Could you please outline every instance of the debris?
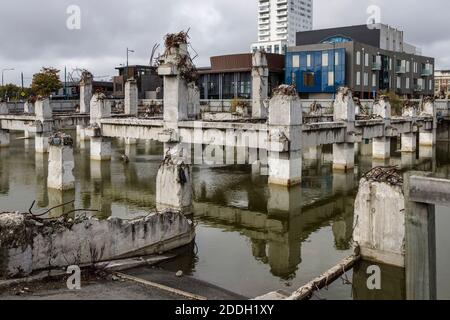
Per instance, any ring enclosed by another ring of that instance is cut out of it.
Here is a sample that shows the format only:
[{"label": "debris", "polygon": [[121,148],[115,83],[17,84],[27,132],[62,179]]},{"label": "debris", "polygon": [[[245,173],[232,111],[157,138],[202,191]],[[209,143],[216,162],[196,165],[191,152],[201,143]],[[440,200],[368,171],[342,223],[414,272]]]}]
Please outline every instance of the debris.
[{"label": "debris", "polygon": [[389,167],[376,167],[371,170],[365,174],[364,175],[363,177],[368,181],[378,182],[383,183],[387,183],[393,185],[402,185],[403,183],[403,179],[400,173],[397,168],[398,167],[387,166]]},{"label": "debris", "polygon": [[59,132],[52,134],[49,138],[49,145],[56,146],[73,146],[73,140],[71,136],[61,132]]},{"label": "debris", "polygon": [[295,86],[291,85],[281,85],[274,89],[273,90],[273,96],[281,95],[282,96],[297,96],[297,92]]},{"label": "debris", "polygon": [[181,278],[179,277],[183,277],[184,274],[183,271],[179,270],[181,271],[179,271],[176,273],[176,277]]}]

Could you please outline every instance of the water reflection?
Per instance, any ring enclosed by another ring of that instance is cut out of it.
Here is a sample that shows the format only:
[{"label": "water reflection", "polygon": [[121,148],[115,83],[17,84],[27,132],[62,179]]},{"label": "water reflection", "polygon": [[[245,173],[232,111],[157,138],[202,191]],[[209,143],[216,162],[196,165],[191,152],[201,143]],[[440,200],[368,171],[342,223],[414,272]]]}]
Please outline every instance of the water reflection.
[{"label": "water reflection", "polygon": [[[377,165],[398,164],[404,169],[432,170],[435,166],[437,175],[448,177],[450,172],[449,144],[438,144],[435,159],[431,159],[421,154],[393,154],[393,158],[379,163],[373,161],[370,155],[359,155],[354,171],[346,174],[331,172],[331,146],[310,151],[310,160],[304,162],[302,186],[290,189],[267,185],[267,176],[258,174],[265,168],[259,162],[248,165],[220,166],[213,167],[197,165],[193,169],[195,219],[199,222],[196,243],[177,259],[166,265],[177,271],[181,268],[186,273],[249,297],[280,289],[292,291],[334,265],[351,253],[353,225],[353,207],[357,183],[363,173]],[[25,148],[25,141],[12,139],[11,148],[0,150],[0,204],[4,210],[27,211],[33,200],[37,200],[37,209],[42,210],[75,199],[75,203],[51,213],[55,216],[74,208],[84,208],[99,211],[98,216],[102,218],[113,216],[126,218],[144,215],[155,207],[155,190],[156,174],[164,152],[164,144],[152,142],[140,142],[136,145],[127,144],[122,140],[113,141],[113,156],[111,162],[90,161],[89,156],[89,141],[78,141],[75,153],[75,165],[76,188],[74,192],[60,192],[47,189],[48,156],[34,153],[33,148]],[[403,299],[407,297],[406,274],[388,267],[383,268],[383,292],[367,291],[366,264],[356,268],[353,277],[353,297],[357,299],[376,298]],[[339,290],[333,293],[332,298],[350,298],[352,291],[350,286],[338,284]],[[361,153],[369,154],[370,145],[363,144],[359,149]],[[122,161],[123,154],[130,158],[129,162]]]}]

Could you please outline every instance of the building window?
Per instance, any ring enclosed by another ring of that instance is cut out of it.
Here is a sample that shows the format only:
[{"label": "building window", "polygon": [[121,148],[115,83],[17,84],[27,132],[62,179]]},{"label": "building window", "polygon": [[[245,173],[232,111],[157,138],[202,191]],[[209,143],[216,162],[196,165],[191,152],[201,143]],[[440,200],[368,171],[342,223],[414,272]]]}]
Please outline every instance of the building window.
[{"label": "building window", "polygon": [[364,58],[365,62],[363,63],[365,63],[365,67],[368,67],[369,65],[369,54],[367,53],[365,53],[365,57]]},{"label": "building window", "polygon": [[268,46],[267,47],[267,53],[272,53],[272,46],[270,45]]},{"label": "building window", "polygon": [[368,81],[369,83],[369,77],[368,73],[364,73],[364,86],[368,86],[369,85]]},{"label": "building window", "polygon": [[312,63],[311,55],[309,53],[307,56],[307,67],[311,67]]},{"label": "building window", "polygon": [[292,62],[293,68],[299,68],[300,66],[300,56],[296,55],[293,55],[292,58]]},{"label": "building window", "polygon": [[312,72],[305,72],[303,75],[303,86],[306,87],[314,87],[315,83],[314,78],[314,73]]},{"label": "building window", "polygon": [[372,85],[373,87],[377,87],[377,77],[376,73],[373,73],[372,76]]},{"label": "building window", "polygon": [[291,86],[292,85],[295,87],[297,87],[297,83],[296,74],[294,71],[291,75],[291,80],[292,78],[291,82]]},{"label": "building window", "polygon": [[335,52],[335,58],[334,56],[335,60],[335,65],[338,66],[339,64],[339,52]]},{"label": "building window", "polygon": [[406,72],[410,72],[410,61],[406,61]]},{"label": "building window", "polygon": [[238,98],[249,99],[251,99],[251,76],[250,72],[245,72],[247,73],[240,73],[238,74],[239,78],[238,87]]},{"label": "building window", "polygon": [[227,73],[223,75],[223,86],[222,99],[231,99],[235,98],[235,91],[234,93],[235,85],[235,74],[233,73]]},{"label": "building window", "polygon": [[401,89],[401,77],[397,77],[397,81],[396,79],[397,83],[397,89]]},{"label": "building window", "polygon": [[329,57],[328,53],[323,53],[322,56],[322,65],[323,67],[327,67],[329,63]]},{"label": "building window", "polygon": [[406,89],[410,89],[410,78],[408,77],[407,76],[405,85]]},{"label": "building window", "polygon": [[357,65],[361,65],[361,53],[359,50],[356,54],[356,63]]},{"label": "building window", "polygon": [[280,46],[279,45],[275,45],[274,48],[274,52],[275,54],[279,54],[280,52]]},{"label": "building window", "polygon": [[330,71],[332,72],[328,72],[328,86],[334,86],[335,84],[334,72]]},{"label": "building window", "polygon": [[429,90],[432,90],[433,86],[433,84],[432,80],[429,80]]},{"label": "building window", "polygon": [[356,74],[356,84],[357,86],[361,85],[361,72],[358,71]]}]

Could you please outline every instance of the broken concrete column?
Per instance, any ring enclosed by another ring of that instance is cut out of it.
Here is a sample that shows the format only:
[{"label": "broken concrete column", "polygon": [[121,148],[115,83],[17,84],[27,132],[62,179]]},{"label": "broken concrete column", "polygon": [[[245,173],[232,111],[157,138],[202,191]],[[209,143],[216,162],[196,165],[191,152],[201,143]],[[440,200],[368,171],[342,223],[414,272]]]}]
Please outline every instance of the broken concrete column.
[{"label": "broken concrete column", "polygon": [[164,120],[167,128],[176,129],[179,121],[188,120],[188,83],[195,82],[197,77],[197,73],[189,55],[188,49],[187,38],[184,33],[166,35],[166,49],[158,69],[158,74],[164,77]]},{"label": "broken concrete column", "polygon": [[29,114],[34,114],[35,112],[35,108],[34,103],[30,101],[26,101],[24,104],[24,113]]},{"label": "broken concrete column", "polygon": [[426,97],[425,99],[424,97],[422,110],[419,116],[426,117],[431,117],[436,118],[436,110],[434,102],[434,99],[430,97]]},{"label": "broken concrete column", "polygon": [[377,262],[404,268],[405,264],[405,198],[401,184],[402,180],[398,173],[394,170],[385,170],[376,168],[360,180],[359,189],[355,203],[355,228],[353,238],[361,250],[362,257],[366,260]]},{"label": "broken concrete column", "polygon": [[102,220],[91,218],[76,217],[69,222],[64,218],[40,221],[28,214],[16,213],[10,213],[0,214],[0,255],[2,259],[0,266],[0,277],[21,277],[29,275],[34,271],[63,268],[73,265],[87,265],[109,261],[150,255],[169,251],[187,245],[192,242],[195,236],[195,230],[192,222],[180,213],[167,211],[159,214],[151,214],[143,218],[128,220],[113,218]]},{"label": "broken concrete column", "polygon": [[384,159],[388,159],[390,156],[390,150],[391,146],[390,141],[391,139],[388,137],[380,137],[378,138],[374,138],[373,141],[373,150],[372,155],[374,159],[382,160]]},{"label": "broken concrete column", "polygon": [[102,93],[97,93],[92,96],[92,98],[90,102],[90,124],[98,124],[98,126],[101,126],[101,119],[111,117],[111,102],[107,100],[107,96]]},{"label": "broken concrete column", "polygon": [[75,178],[73,174],[74,166],[75,166],[73,150],[73,141],[70,136],[62,133],[57,133],[49,137],[49,164],[47,185],[49,189],[63,190],[71,190],[75,188]]},{"label": "broken concrete column", "polygon": [[89,71],[85,70],[82,75],[82,77],[80,83],[80,113],[83,114],[89,114],[90,112],[90,106],[93,93],[93,76]]},{"label": "broken concrete column", "polygon": [[346,172],[351,170],[354,168],[355,150],[354,141],[350,141],[348,138],[349,133],[354,132],[355,122],[355,106],[351,89],[344,87],[338,89],[336,98],[333,105],[334,113],[334,121],[341,121],[346,123],[347,127],[346,142],[333,144],[333,170]]},{"label": "broken concrete column", "polygon": [[156,204],[158,212],[159,212],[169,209],[175,210],[187,215],[193,214],[193,203],[192,184],[190,167],[184,163],[182,159],[177,157],[172,157],[171,155],[167,155],[160,167],[157,174],[156,193]]},{"label": "broken concrete column", "polygon": [[417,137],[416,133],[410,132],[412,133],[405,133],[401,135],[401,151],[404,152],[416,152],[417,148]]},{"label": "broken concrete column", "polygon": [[302,112],[301,103],[295,88],[292,86],[282,85],[275,89],[272,97],[269,103],[269,139],[268,143],[269,147],[269,183],[272,184],[290,187],[300,184],[302,179],[302,143],[301,139],[302,127]]},{"label": "broken concrete column", "polygon": [[388,97],[386,96],[380,96],[380,98],[379,99],[375,101],[373,108],[373,115],[389,120],[391,119],[391,105]]},{"label": "broken concrete column", "polygon": [[9,130],[0,129],[0,148],[7,147],[10,145],[10,135]]},{"label": "broken concrete column", "polygon": [[50,100],[47,98],[38,98],[38,99],[35,104],[35,110],[36,120],[43,122],[52,120],[53,114],[52,109],[50,105]]},{"label": "broken concrete column", "polygon": [[129,116],[136,117],[137,117],[138,113],[138,92],[137,81],[133,78],[131,78],[126,81],[125,86],[125,97],[124,101],[125,105],[125,114]]},{"label": "broken concrete column", "polygon": [[189,118],[193,119],[197,119],[200,118],[200,91],[198,87],[194,82],[188,84],[188,114]]},{"label": "broken concrete column", "polygon": [[254,118],[263,119],[267,118],[267,113],[266,109],[265,102],[268,98],[269,84],[269,71],[266,53],[259,50],[253,53],[252,60],[252,117]]}]

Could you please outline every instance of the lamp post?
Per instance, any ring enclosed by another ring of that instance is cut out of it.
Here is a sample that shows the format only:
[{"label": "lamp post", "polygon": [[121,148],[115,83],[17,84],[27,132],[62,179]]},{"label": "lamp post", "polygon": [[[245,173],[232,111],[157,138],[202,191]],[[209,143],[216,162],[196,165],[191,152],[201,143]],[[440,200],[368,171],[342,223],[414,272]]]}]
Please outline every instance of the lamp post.
[{"label": "lamp post", "polygon": [[336,42],[333,42],[333,101],[336,97]]},{"label": "lamp post", "polygon": [[133,53],[136,51],[129,49],[127,46],[126,53],[126,75],[125,82],[128,78],[128,74],[129,58],[129,53]]}]

